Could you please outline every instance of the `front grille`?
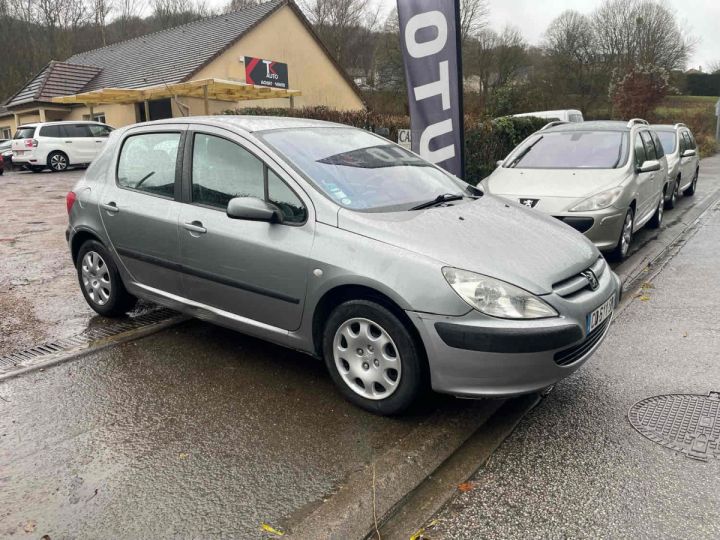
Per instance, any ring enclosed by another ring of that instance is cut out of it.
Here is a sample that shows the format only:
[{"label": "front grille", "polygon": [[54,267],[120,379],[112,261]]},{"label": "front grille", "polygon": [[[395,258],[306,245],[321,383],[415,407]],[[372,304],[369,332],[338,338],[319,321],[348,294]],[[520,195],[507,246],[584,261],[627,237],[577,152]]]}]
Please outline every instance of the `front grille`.
[{"label": "front grille", "polygon": [[[588,279],[581,274],[575,275],[556,283],[552,285],[553,292],[559,296],[566,298],[590,288]],[[591,270],[599,281],[605,271],[607,264],[604,258],[600,256],[593,265],[586,270]]]},{"label": "front grille", "polygon": [[564,222],[564,223],[582,233],[584,233],[590,229],[591,229],[594,224],[594,218],[590,217],[558,216],[554,216],[558,219]]},{"label": "front grille", "polygon": [[554,358],[555,363],[560,366],[567,366],[579,360],[587,354],[601,339],[610,324],[612,317],[608,317],[603,323],[586,336],[585,340],[574,346],[555,353]]}]

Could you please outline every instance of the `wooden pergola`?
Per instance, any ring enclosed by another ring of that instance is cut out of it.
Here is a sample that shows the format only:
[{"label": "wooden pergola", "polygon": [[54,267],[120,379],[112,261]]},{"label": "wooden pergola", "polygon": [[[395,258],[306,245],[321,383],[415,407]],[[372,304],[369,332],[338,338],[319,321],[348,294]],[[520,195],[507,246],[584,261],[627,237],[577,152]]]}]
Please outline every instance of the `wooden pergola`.
[{"label": "wooden pergola", "polygon": [[284,98],[290,99],[291,105],[295,96],[301,95],[301,91],[252,85],[240,82],[211,78],[184,82],[159,85],[140,88],[107,88],[71,95],[52,98],[53,103],[68,104],[82,104],[91,108],[95,105],[108,104],[125,104],[145,102],[146,114],[148,109],[148,102],[156,99],[186,97],[199,98],[204,100],[205,114],[209,114],[209,100],[234,102],[248,100]]}]

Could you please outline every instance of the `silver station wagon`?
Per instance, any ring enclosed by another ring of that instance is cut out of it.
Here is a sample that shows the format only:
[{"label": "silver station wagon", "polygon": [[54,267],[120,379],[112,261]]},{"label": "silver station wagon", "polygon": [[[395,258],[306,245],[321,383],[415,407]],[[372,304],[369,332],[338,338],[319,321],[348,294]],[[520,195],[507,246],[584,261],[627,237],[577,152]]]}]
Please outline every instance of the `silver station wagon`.
[{"label": "silver station wagon", "polygon": [[67,236],[82,292],[92,309],[105,316],[117,316],[130,309],[138,297],[322,358],[343,396],[359,406],[379,414],[398,414],[429,389],[464,397],[509,396],[542,390],[572,373],[594,352],[606,334],[620,294],[620,283],[591,241],[549,216],[483,193],[385,139],[365,131],[336,124],[301,119],[227,116],[174,119],[130,126],[113,132],[108,144],[67,198],[70,221]]}]

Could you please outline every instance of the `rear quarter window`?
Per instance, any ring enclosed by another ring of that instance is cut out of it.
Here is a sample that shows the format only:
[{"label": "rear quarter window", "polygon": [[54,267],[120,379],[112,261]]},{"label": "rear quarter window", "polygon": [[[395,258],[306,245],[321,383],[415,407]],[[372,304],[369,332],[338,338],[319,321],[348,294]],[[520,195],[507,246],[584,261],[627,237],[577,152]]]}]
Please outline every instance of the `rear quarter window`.
[{"label": "rear quarter window", "polygon": [[35,133],[36,128],[34,126],[30,127],[19,127],[15,134],[14,139],[26,139],[33,138]]}]

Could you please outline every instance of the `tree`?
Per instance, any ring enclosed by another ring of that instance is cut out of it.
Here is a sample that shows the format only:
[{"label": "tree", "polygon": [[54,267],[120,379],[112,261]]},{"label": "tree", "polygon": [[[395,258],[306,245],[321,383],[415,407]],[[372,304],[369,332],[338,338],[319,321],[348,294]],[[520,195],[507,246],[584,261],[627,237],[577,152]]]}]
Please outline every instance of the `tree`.
[{"label": "tree", "polygon": [[545,34],[544,48],[547,58],[548,76],[546,80],[552,94],[564,96],[572,95],[577,97],[579,107],[584,111],[597,101],[605,97],[609,81],[609,77],[602,65],[602,57],[598,54],[593,25],[588,17],[574,10],[567,10],[551,22]]},{"label": "tree", "polygon": [[626,73],[639,64],[656,65],[668,71],[676,69],[684,69],[689,55],[693,49],[696,42],[683,34],[672,11],[664,5],[654,0],[605,0],[603,4],[595,11],[591,18],[598,53],[610,65],[610,69],[618,69]]},{"label": "tree", "polygon": [[461,10],[460,23],[461,42],[464,46],[468,38],[475,36],[487,26],[487,18],[489,11],[487,0],[460,0],[460,6]]},{"label": "tree", "polygon": [[666,95],[670,87],[669,82],[669,73],[662,67],[655,65],[645,65],[636,67],[623,76],[618,75],[610,87],[610,96],[613,103],[615,115],[625,119],[635,117],[648,118]]}]

